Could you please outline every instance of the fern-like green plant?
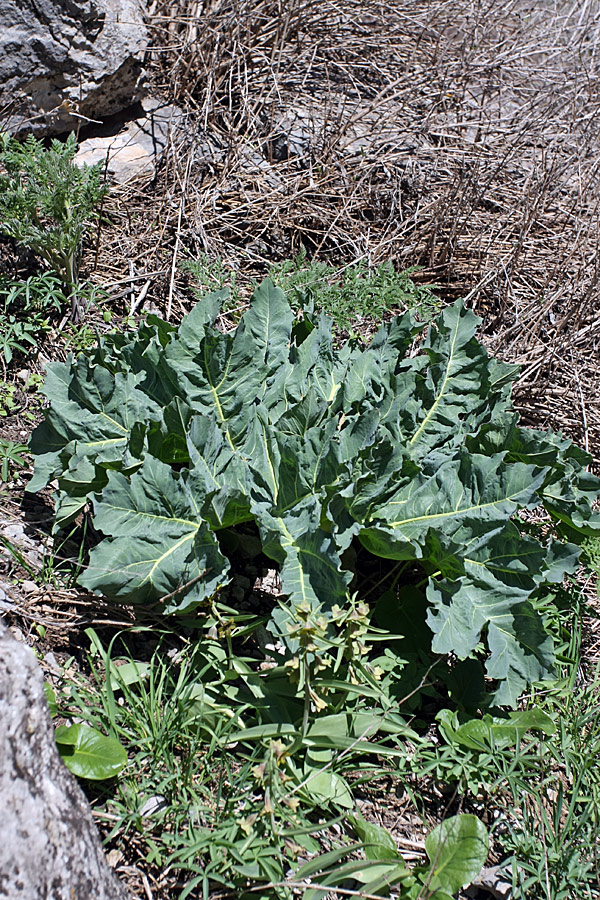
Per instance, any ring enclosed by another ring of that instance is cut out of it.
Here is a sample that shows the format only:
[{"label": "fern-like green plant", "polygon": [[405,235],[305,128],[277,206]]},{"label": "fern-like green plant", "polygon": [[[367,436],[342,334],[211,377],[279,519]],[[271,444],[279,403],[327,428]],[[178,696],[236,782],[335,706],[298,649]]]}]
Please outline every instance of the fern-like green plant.
[{"label": "fern-like green plant", "polygon": [[14,476],[14,470],[25,466],[26,462],[24,454],[27,454],[29,448],[24,444],[6,439],[0,438],[0,483],[6,483]]},{"label": "fern-like green plant", "polygon": [[293,308],[307,308],[312,302],[313,306],[331,316],[338,328],[352,332],[357,322],[366,319],[381,320],[387,311],[413,309],[423,321],[428,321],[441,309],[441,304],[429,285],[418,285],[412,279],[417,267],[398,272],[390,261],[373,268],[361,262],[339,269],[316,259],[309,260],[304,247],[295,258],[270,266],[269,276],[285,293]]},{"label": "fern-like green plant", "polygon": [[74,313],[77,313],[76,293],[81,246],[87,225],[97,216],[97,209],[107,189],[102,182],[102,165],[77,167],[74,162],[77,145],[75,135],[70,135],[64,143],[54,139],[49,148],[45,148],[42,142],[30,136],[22,143],[3,133],[0,137],[0,224],[0,230],[37,254],[58,274],[68,295],[73,295]]}]

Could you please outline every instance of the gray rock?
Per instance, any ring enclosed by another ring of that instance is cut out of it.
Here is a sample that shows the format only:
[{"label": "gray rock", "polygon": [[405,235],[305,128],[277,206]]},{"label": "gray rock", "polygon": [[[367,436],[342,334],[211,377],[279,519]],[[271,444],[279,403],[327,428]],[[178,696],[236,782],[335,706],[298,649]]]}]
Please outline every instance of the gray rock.
[{"label": "gray rock", "polygon": [[15,605],[12,600],[9,593],[10,589],[8,584],[0,580],[0,611],[5,610],[14,609]]},{"label": "gray rock", "polygon": [[53,729],[44,695],[42,676],[31,650],[15,641],[0,620],[0,793],[0,896],[16,900],[127,900],[127,893],[106,862],[88,804],[81,790],[58,756]]},{"label": "gray rock", "polygon": [[143,817],[150,817],[168,807],[168,803],[164,796],[160,795],[154,795],[147,798],[147,799],[139,811],[139,815]]},{"label": "gray rock", "polygon": [[93,165],[108,158],[107,174],[110,179],[119,184],[124,184],[138,175],[147,174],[151,176],[168,145],[169,139],[183,128],[186,118],[182,110],[176,106],[162,103],[154,98],[148,98],[142,103],[146,115],[131,122],[116,135],[93,137],[81,142],[74,161],[79,165]]},{"label": "gray rock", "polygon": [[313,110],[300,106],[287,108],[274,124],[271,142],[271,152],[274,159],[278,161],[284,160],[294,157],[302,157],[314,150],[317,139],[322,132],[325,122],[325,118],[322,112],[317,113]]},{"label": "gray rock", "polygon": [[[17,552],[21,554],[34,570],[38,570],[42,566],[43,548],[40,541],[36,541],[26,534],[26,526],[21,522],[0,522],[0,536],[4,538]],[[6,545],[0,545],[0,557],[12,558],[11,550]]]},{"label": "gray rock", "polygon": [[30,131],[36,134],[53,134],[73,130],[79,125],[111,115],[136,102],[142,95],[142,64],[147,42],[147,33],[139,0],[0,0],[0,109],[8,110],[8,119],[1,126],[13,134]]},{"label": "gray rock", "polygon": [[505,871],[502,866],[498,865],[490,867],[484,868],[478,876],[465,892],[467,897],[471,897],[475,900],[511,900],[512,894],[512,886]]}]

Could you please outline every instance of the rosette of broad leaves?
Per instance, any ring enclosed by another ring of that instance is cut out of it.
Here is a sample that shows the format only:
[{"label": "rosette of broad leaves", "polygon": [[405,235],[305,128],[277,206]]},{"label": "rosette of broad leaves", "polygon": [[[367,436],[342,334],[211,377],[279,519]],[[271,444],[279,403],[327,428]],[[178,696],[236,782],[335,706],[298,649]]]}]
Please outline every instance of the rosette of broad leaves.
[{"label": "rosette of broad leaves", "polygon": [[[267,281],[257,288],[249,308],[232,334],[214,327],[227,292],[208,295],[176,328],[151,316],[136,334],[107,336],[89,355],[50,365],[44,390],[49,401],[45,422],[34,433],[31,446],[37,460],[31,491],[58,480],[56,523],[61,528],[87,508],[102,539],[92,550],[80,584],[122,602],[154,604],[167,613],[184,613],[213,597],[229,580],[231,536],[246,522],[257,526],[263,551],[280,569],[287,615],[308,604],[322,615],[346,602],[351,588],[360,592],[360,573],[351,569],[357,542],[375,556],[407,563],[412,601],[421,596],[433,652],[464,659],[486,647],[486,673],[495,686],[495,702],[512,704],[527,683],[547,676],[553,665],[552,643],[535,608],[540,592],[576,569],[581,539],[600,531],[600,518],[591,511],[600,483],[586,471],[590,458],[561,435],[521,428],[509,399],[516,368],[491,359],[474,335],[479,320],[460,301],[444,310],[417,349],[414,340],[421,327],[409,313],[383,325],[367,347],[355,340],[337,343],[327,316],[294,315],[282,291]],[[518,512],[544,506],[555,527],[541,540],[529,534]],[[405,585],[396,587],[399,606]]]}]

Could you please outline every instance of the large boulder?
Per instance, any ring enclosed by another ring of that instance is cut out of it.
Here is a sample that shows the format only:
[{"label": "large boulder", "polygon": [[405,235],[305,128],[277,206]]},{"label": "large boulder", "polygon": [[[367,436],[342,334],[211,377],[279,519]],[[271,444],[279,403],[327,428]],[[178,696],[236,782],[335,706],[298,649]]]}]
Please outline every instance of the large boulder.
[{"label": "large boulder", "polygon": [[90,120],[100,120],[130,106],[142,96],[143,60],[147,42],[147,33],[139,0],[0,0],[0,127],[13,133],[55,134],[72,130]]},{"label": "large boulder", "polygon": [[127,894],[106,862],[88,803],[73,776],[67,771],[57,752],[52,725],[44,693],[42,675],[31,650],[14,639],[0,620],[0,867],[0,897],[17,900],[127,900]]}]

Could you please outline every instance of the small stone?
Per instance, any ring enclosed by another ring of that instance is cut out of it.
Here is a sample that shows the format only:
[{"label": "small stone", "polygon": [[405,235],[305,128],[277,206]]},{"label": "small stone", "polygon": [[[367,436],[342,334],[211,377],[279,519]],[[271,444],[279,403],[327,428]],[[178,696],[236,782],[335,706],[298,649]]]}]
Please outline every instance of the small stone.
[{"label": "small stone", "polygon": [[512,883],[507,880],[506,873],[502,866],[498,865],[491,867],[486,867],[466,890],[466,896],[478,900],[491,898],[491,900],[511,900],[512,896]]},{"label": "small stone", "polygon": [[183,129],[186,118],[182,110],[174,105],[164,104],[157,100],[149,98],[143,105],[146,115],[128,123],[124,129],[115,135],[103,137],[93,137],[81,142],[74,161],[79,165],[93,165],[108,159],[107,174],[115,183],[124,184],[133,178],[142,174],[152,175],[160,158],[167,147],[171,136]]},{"label": "small stone", "polygon": [[[16,546],[20,551],[31,566],[36,569],[40,567],[42,562],[41,558],[39,542],[33,541],[25,532],[25,525],[22,523],[12,523],[0,524],[0,535],[5,538],[7,542]],[[0,554],[10,556],[10,550],[0,545]]]},{"label": "small stone", "polygon": [[168,804],[164,796],[160,795],[155,795],[148,797],[140,810],[140,816],[144,817],[148,817],[165,808]]},{"label": "small stone", "polygon": [[21,586],[24,593],[32,593],[38,590],[38,585],[34,582],[30,580],[24,580]]},{"label": "small stone", "polygon": [[123,858],[123,854],[120,850],[116,849],[111,849],[108,853],[106,858],[108,863],[111,868],[115,868]]},{"label": "small stone", "polygon": [[53,652],[50,651],[44,655],[43,660],[48,669],[54,674],[60,675],[62,670]]}]

